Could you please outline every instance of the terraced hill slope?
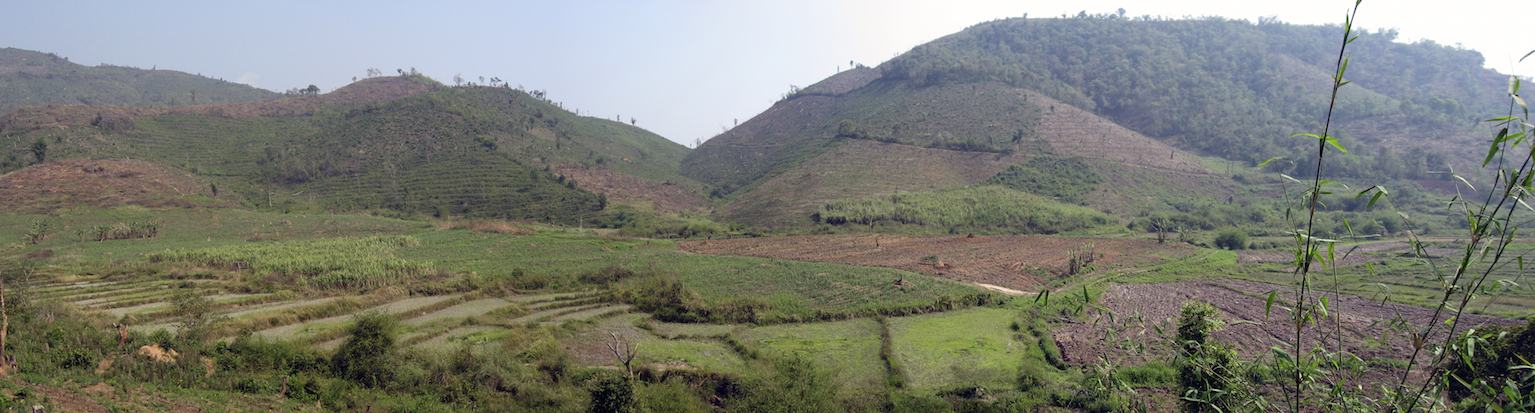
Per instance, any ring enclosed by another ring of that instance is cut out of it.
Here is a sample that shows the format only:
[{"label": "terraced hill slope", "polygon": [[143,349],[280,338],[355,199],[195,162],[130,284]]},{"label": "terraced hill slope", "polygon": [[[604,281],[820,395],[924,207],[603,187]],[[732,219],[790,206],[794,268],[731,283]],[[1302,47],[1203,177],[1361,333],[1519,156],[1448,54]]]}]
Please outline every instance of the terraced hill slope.
[{"label": "terraced hill slope", "polygon": [[[193,172],[249,201],[248,206],[339,210],[392,209],[406,212],[532,219],[573,222],[594,217],[608,202],[598,190],[621,202],[645,202],[641,195],[671,188],[670,202],[651,202],[658,210],[700,210],[705,205],[697,184],[677,174],[677,164],[687,149],[647,131],[614,121],[580,117],[516,89],[483,87],[449,88],[419,75],[366,79],[328,94],[266,102],[180,107],[140,107],[50,106],[17,110],[0,121],[0,146],[8,155],[0,164],[8,170],[38,162],[32,149],[39,141],[46,145],[45,160],[107,157],[142,159]],[[582,186],[585,177],[605,185]]]},{"label": "terraced hill slope", "polygon": [[24,107],[49,105],[162,106],[235,103],[267,100],[279,97],[277,93],[245,85],[172,70],[144,69],[107,65],[91,67],[69,62],[67,58],[51,54],[12,48],[0,49],[0,115]]}]

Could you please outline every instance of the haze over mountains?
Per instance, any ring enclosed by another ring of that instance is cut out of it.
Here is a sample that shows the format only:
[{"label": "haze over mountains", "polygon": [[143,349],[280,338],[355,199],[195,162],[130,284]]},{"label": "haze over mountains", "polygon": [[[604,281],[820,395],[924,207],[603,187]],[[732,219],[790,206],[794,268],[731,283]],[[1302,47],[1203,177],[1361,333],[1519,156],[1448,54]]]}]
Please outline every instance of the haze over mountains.
[{"label": "haze over mountains", "polygon": [[[825,224],[830,206],[895,193],[932,193],[934,202],[975,204],[976,194],[951,191],[994,184],[1006,202],[1049,206],[1041,215],[1072,215],[1105,212],[1127,220],[1148,210],[1172,210],[1172,201],[1125,195],[1164,189],[1122,181],[1112,191],[1095,185],[1138,173],[1208,183],[1170,186],[1174,192],[1194,194],[1206,188],[1239,185],[1200,157],[1219,157],[1247,168],[1273,156],[1306,159],[1312,144],[1290,134],[1320,131],[1337,28],[1247,21],[1128,19],[1114,14],[1058,19],[1008,19],[984,23],[918,47],[877,67],[856,67],[789,94],[766,111],[690,150],[631,124],[577,115],[531,92],[500,84],[449,87],[419,74],[365,79],[324,95],[294,97],[172,71],[80,66],[47,54],[9,49],[0,52],[0,143],[5,171],[57,159],[132,157],[206,176],[246,206],[333,210],[389,210],[409,214],[483,216],[563,222],[613,221],[609,201],[657,214],[755,226],[789,228]],[[1334,176],[1419,180],[1445,179],[1448,168],[1467,170],[1480,155],[1464,151],[1483,134],[1477,121],[1502,111],[1506,78],[1484,68],[1478,52],[1431,43],[1394,44],[1392,31],[1365,34],[1355,43],[1349,85],[1339,99],[1337,134],[1354,151],[1323,170]],[[1014,176],[1063,176],[1059,168],[1087,169],[1076,193],[1058,191],[1066,182],[1008,182],[997,175],[1011,168]],[[1052,232],[1065,228],[1024,223],[1038,217],[1015,216],[966,225],[996,232]],[[938,231],[955,225],[887,217],[862,221],[893,221]],[[1312,168],[1302,161],[1269,169],[1302,177]],[[46,159],[36,159],[35,141],[47,144]]]}]

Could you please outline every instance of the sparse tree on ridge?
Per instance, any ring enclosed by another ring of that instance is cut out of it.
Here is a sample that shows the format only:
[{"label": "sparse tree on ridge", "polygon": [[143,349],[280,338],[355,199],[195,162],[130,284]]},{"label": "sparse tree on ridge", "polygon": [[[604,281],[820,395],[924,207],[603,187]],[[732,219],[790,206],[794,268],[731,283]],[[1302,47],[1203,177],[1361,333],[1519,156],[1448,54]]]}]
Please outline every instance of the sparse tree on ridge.
[{"label": "sparse tree on ridge", "polygon": [[454,81],[456,86],[462,86],[462,84],[464,80],[461,76],[461,74],[456,74],[453,78]]},{"label": "sparse tree on ridge", "polygon": [[48,146],[43,138],[39,136],[32,144],[30,148],[35,158],[37,163],[42,163],[46,158]]},{"label": "sparse tree on ridge", "polygon": [[637,122],[635,118],[631,117],[630,120],[632,126],[636,125],[636,121]]}]

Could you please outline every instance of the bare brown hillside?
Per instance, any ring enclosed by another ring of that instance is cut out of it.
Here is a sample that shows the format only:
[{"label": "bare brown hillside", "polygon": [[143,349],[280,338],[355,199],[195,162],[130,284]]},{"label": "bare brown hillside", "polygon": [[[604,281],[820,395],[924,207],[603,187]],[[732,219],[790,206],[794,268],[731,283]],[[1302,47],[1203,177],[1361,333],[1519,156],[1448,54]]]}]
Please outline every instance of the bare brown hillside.
[{"label": "bare brown hillside", "polygon": [[581,188],[605,195],[611,203],[629,204],[646,203],[659,212],[679,212],[700,213],[708,211],[709,203],[706,198],[689,192],[680,185],[652,181],[621,173],[605,168],[576,167],[563,166],[553,169],[556,173],[570,177],[578,182]]},{"label": "bare brown hillside", "polygon": [[821,205],[833,199],[903,192],[918,192],[958,188],[987,179],[1013,164],[1027,160],[1027,156],[941,150],[859,140],[849,141],[781,174],[768,179],[753,190],[738,197],[724,207],[721,212],[725,220],[767,226],[790,226],[811,224],[810,215]]},{"label": "bare brown hillside", "polygon": [[127,159],[109,159],[99,160],[71,159],[42,164],[0,175],[0,210],[19,213],[47,213],[58,210],[79,207],[94,207],[103,208],[130,205],[162,207],[227,206],[227,202],[212,198],[212,188],[209,183],[187,172],[164,167],[147,161]]},{"label": "bare brown hillside", "polygon": [[1178,173],[1208,175],[1208,170],[1202,167],[1196,157],[1151,138],[1132,131],[1106,119],[1050,98],[1036,92],[1019,89],[1018,93],[1028,96],[1027,100],[1045,109],[1043,119],[1037,130],[1039,137],[1049,142],[1057,154],[1102,160]]}]

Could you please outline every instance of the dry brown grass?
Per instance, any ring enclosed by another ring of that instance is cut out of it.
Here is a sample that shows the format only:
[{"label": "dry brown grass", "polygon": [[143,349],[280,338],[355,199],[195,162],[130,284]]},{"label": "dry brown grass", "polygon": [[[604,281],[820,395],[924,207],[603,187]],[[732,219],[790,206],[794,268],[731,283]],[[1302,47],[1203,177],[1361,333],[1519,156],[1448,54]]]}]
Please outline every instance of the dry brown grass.
[{"label": "dry brown grass", "polygon": [[213,199],[208,181],[187,172],[140,160],[126,159],[103,159],[99,160],[69,159],[29,167],[0,176],[0,210],[25,213],[48,213],[56,210],[85,206],[108,208],[125,205],[137,205],[149,207],[220,207],[226,205],[220,199]]},{"label": "dry brown grass", "polygon": [[485,233],[492,233],[516,235],[531,235],[534,233],[525,227],[504,221],[488,220],[466,220],[462,221],[452,222],[451,229],[465,229]]}]

